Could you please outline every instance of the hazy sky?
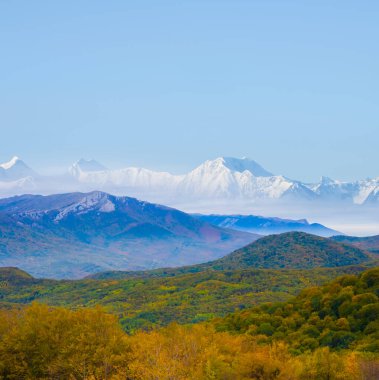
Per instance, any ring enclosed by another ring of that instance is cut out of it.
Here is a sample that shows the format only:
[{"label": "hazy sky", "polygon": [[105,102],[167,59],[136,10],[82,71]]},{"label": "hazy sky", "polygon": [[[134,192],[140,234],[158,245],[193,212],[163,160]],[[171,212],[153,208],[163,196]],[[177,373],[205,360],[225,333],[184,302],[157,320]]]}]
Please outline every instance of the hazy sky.
[{"label": "hazy sky", "polygon": [[110,167],[137,165],[183,173],[206,159],[223,155],[254,158],[272,172],[303,180],[316,180],[322,175],[345,179],[379,177],[379,1],[312,1],[196,0],[180,1],[140,0],[76,1],[0,0],[0,162],[17,154],[38,170],[65,167],[80,157],[95,158]]}]

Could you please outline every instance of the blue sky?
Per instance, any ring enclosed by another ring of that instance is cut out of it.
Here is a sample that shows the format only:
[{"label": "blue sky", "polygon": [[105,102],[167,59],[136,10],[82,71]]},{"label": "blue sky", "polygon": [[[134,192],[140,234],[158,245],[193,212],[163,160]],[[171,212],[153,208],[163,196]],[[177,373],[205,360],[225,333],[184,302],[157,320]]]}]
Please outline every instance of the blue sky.
[{"label": "blue sky", "polygon": [[80,157],[95,158],[111,167],[135,165],[184,173],[206,159],[222,155],[253,158],[272,172],[303,180],[316,180],[322,175],[345,179],[379,176],[379,48],[379,1],[253,1],[195,1],[93,1],[19,1],[1,0],[0,5],[0,160],[4,161],[16,153],[35,168],[48,170],[65,167]]}]

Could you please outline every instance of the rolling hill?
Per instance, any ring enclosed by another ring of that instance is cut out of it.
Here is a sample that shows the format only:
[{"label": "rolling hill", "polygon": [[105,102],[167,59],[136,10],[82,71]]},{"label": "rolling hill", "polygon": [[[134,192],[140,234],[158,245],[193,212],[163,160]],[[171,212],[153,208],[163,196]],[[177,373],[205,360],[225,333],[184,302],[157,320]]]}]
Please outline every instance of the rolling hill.
[{"label": "rolling hill", "polygon": [[310,286],[319,285],[345,274],[357,274],[369,268],[365,264],[332,268],[297,269],[256,269],[252,268],[243,270],[206,270],[194,273],[179,273],[172,269],[165,273],[159,270],[124,278],[111,278],[72,280],[59,280],[26,278],[25,273],[13,268],[8,268],[5,273],[0,271],[0,283],[6,281],[6,286],[0,288],[0,308],[18,307],[36,301],[55,306],[64,306],[76,309],[84,306],[89,307],[102,304],[106,311],[117,314],[125,330],[133,331],[139,328],[147,328],[166,325],[172,322],[185,323],[193,323],[210,319],[267,302],[285,301],[298,294],[301,290]]},{"label": "rolling hill", "polygon": [[165,268],[149,271],[108,271],[89,276],[98,279],[116,279],[134,277],[167,277],[210,270],[215,271],[225,271],[263,268],[270,269],[308,269],[322,267],[330,268],[368,263],[378,259],[368,252],[353,246],[317,236],[301,232],[289,232],[284,234],[271,235],[260,238],[252,243],[237,250],[219,259],[205,263],[175,268]]},{"label": "rolling hill", "polygon": [[74,307],[101,305],[108,311],[118,315],[125,330],[134,331],[139,328],[162,326],[174,321],[181,323],[192,323],[203,321],[235,311],[268,302],[286,301],[306,287],[322,284],[344,274],[356,274],[378,264],[375,256],[355,247],[304,233],[292,232],[262,238],[221,258],[207,263],[175,268],[166,268],[147,271],[110,271],[97,274],[83,280],[64,280],[36,279],[15,268],[6,268],[0,271],[0,280],[4,285],[0,290],[0,307],[6,308],[38,301],[52,305]]},{"label": "rolling hill", "polygon": [[319,267],[335,267],[358,264],[365,262],[370,260],[370,256],[367,252],[355,247],[328,239],[301,232],[290,232],[277,235],[272,235],[259,239],[245,247],[241,248],[226,256],[211,263],[206,264],[214,268],[218,268],[224,270],[252,268],[281,268],[304,269]]},{"label": "rolling hill", "polygon": [[264,237],[220,259],[207,263],[176,268],[166,268],[147,271],[110,271],[97,274],[81,280],[66,280],[30,279],[22,272],[13,268],[5,270],[5,275],[0,270],[0,282],[3,275],[9,285],[0,291],[0,306],[7,307],[38,301],[53,305],[73,307],[103,305],[107,310],[120,316],[123,327],[129,332],[142,327],[162,326],[174,321],[182,323],[192,323],[206,320],[238,310],[268,302],[286,301],[306,287],[322,284],[344,274],[356,274],[378,264],[376,258],[358,248],[308,234],[294,232]]},{"label": "rolling hill", "polygon": [[375,235],[375,236],[364,237],[342,236],[335,236],[334,235],[333,240],[344,243],[352,245],[358,247],[358,248],[368,250],[375,253],[379,253],[379,235]]},{"label": "rolling hill", "polygon": [[[294,352],[298,353],[322,347],[329,347],[333,349],[357,349],[364,352],[379,352],[379,300],[379,268],[373,268],[357,275],[346,275],[322,286],[305,289],[295,298],[285,303],[269,304],[238,312],[229,315],[223,319],[217,319],[215,323],[219,331],[226,331],[239,334],[262,335],[266,338],[261,340],[270,343],[277,340],[284,340],[291,346]],[[373,376],[368,379],[376,379],[378,376]]]}]

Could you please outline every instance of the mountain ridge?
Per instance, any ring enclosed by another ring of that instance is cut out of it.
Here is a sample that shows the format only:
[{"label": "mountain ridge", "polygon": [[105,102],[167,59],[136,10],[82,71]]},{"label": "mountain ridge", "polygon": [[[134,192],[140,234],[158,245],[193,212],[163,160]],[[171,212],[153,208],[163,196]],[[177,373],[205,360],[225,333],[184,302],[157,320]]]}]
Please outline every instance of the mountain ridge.
[{"label": "mountain ridge", "polygon": [[276,217],[266,217],[254,215],[246,215],[234,214],[228,215],[212,214],[208,215],[198,214],[192,214],[196,217],[202,220],[221,227],[234,229],[264,235],[268,235],[294,231],[305,232],[325,237],[330,237],[336,235],[341,235],[341,233],[335,230],[326,227],[318,223],[310,223],[305,219],[298,220],[278,218]]},{"label": "mountain ridge", "polygon": [[87,193],[73,193],[45,196],[37,195],[24,195],[0,200],[0,266],[17,266],[35,276],[63,278],[76,278],[108,269],[130,269],[135,270],[166,266],[175,266],[207,261],[212,258],[220,257],[234,249],[254,240],[257,236],[253,234],[224,229],[199,220],[181,211],[168,207],[138,200],[134,198],[115,196],[99,191]]},{"label": "mountain ridge", "polygon": [[[13,195],[27,192],[49,194],[58,192],[59,186],[68,187],[70,192],[99,190],[116,193],[123,195],[137,196],[154,202],[171,204],[186,201],[194,202],[216,200],[232,202],[243,201],[260,203],[264,201],[276,202],[283,201],[295,203],[300,201],[311,202],[321,202],[329,205],[333,202],[340,202],[344,204],[373,206],[379,203],[379,178],[348,182],[339,181],[326,177],[322,177],[319,183],[310,184],[271,173],[255,161],[247,158],[220,157],[213,160],[206,161],[186,174],[176,175],[166,172],[160,172],[143,168],[133,167],[111,170],[94,160],[79,160],[68,169],[69,178],[61,175],[60,181],[57,177],[50,181],[48,176],[42,178],[17,157],[15,161],[25,166],[24,171],[11,175],[7,163],[0,165],[0,195]],[[28,177],[30,181],[17,182]],[[13,185],[9,183],[10,179],[16,181]]]},{"label": "mountain ridge", "polygon": [[375,253],[379,253],[379,235],[370,236],[364,237],[358,237],[342,235],[338,235],[331,238],[336,241],[341,242],[355,246],[359,248],[367,250]]},{"label": "mountain ridge", "polygon": [[12,181],[18,181],[27,178],[34,178],[32,177],[38,178],[38,174],[33,170],[22,160],[18,156],[14,156],[7,162],[0,164],[0,181],[4,181],[8,183]]}]

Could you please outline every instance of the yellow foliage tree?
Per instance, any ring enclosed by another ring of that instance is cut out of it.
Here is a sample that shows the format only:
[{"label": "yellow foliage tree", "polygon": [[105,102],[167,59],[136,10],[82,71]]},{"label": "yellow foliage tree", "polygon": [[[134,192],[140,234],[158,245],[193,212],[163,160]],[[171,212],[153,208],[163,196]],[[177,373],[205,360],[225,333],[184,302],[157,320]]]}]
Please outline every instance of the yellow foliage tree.
[{"label": "yellow foliage tree", "polygon": [[[247,334],[234,335],[224,332],[216,332],[211,324],[198,324],[191,326],[182,326],[174,324],[162,329],[149,332],[140,331],[131,336],[126,335],[121,329],[115,317],[105,313],[99,308],[78,310],[74,311],[62,308],[52,308],[45,305],[33,304],[24,309],[7,311],[0,311],[0,380],[14,379],[109,380],[250,380],[362,380],[360,359],[351,351],[345,354],[332,352],[327,348],[320,348],[311,353],[295,356],[291,354],[286,344],[282,342],[264,345],[258,337]],[[366,373],[377,373],[375,368],[368,359],[364,362]]]}]

